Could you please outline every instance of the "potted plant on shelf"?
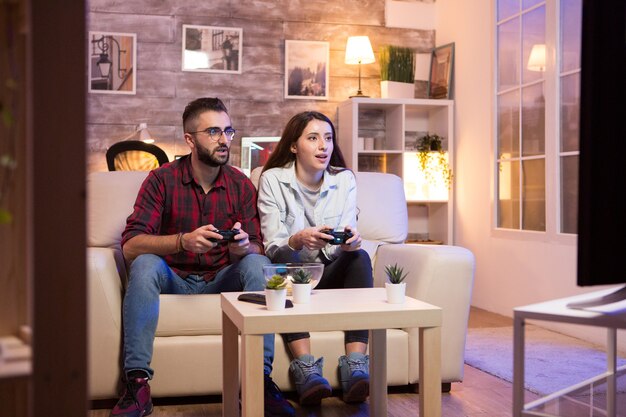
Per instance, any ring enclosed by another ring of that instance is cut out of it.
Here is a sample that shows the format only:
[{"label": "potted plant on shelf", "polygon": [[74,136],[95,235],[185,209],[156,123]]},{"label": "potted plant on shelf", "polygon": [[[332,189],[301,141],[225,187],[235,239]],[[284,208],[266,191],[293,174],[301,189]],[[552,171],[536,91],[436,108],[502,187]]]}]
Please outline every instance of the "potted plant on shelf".
[{"label": "potted plant on shelf", "polygon": [[428,134],[419,139],[417,156],[419,161],[420,167],[425,176],[426,180],[432,183],[436,182],[438,179],[442,179],[449,190],[453,176],[449,165],[447,152],[442,148],[442,137],[436,134]]},{"label": "potted plant on shelf", "polygon": [[404,273],[403,268],[398,266],[397,264],[385,266],[385,272],[387,276],[388,282],[385,283],[388,303],[399,304],[404,303],[406,288],[406,283],[403,282],[408,273]]},{"label": "potted plant on shelf", "polygon": [[415,59],[414,51],[410,48],[390,45],[385,45],[381,47],[379,54],[379,59],[381,75],[381,97],[386,98],[414,98]]},{"label": "potted plant on shelf", "polygon": [[311,281],[312,273],[304,269],[300,269],[295,271],[291,278],[292,282],[292,286],[293,300],[294,303],[305,304],[310,303],[310,298],[312,286]]},{"label": "potted plant on shelf", "polygon": [[267,310],[276,311],[282,310],[285,308],[287,280],[286,276],[275,274],[266,283],[265,293]]}]

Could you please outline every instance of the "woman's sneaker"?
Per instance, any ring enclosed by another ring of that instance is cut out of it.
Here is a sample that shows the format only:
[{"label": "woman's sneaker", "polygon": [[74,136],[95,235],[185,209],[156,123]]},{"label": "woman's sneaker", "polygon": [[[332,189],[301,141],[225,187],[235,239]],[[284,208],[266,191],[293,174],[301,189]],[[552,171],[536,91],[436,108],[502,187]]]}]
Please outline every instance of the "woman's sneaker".
[{"label": "woman's sneaker", "polygon": [[369,394],[369,356],[359,353],[353,352],[348,356],[342,355],[339,359],[339,367],[340,379],[343,391],[343,401],[349,403],[356,403],[365,401]]},{"label": "woman's sneaker", "polygon": [[151,400],[150,389],[148,382],[148,378],[138,377],[133,378],[128,378],[124,392],[122,396],[110,414],[111,417],[142,417],[151,414],[153,410],[153,405]]},{"label": "woman's sneaker", "polygon": [[302,405],[319,405],[322,399],[330,396],[332,392],[330,385],[326,379],[322,377],[323,358],[319,358],[316,362],[312,355],[305,354],[294,360],[290,363],[289,372],[295,384],[299,397],[299,403]]}]

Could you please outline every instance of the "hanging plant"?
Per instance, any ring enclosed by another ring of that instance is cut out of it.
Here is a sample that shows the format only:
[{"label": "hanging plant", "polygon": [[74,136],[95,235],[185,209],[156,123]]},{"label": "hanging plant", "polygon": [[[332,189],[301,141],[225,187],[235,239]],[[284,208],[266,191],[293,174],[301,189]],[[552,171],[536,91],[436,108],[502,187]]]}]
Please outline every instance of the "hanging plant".
[{"label": "hanging plant", "polygon": [[[421,170],[424,172],[427,181],[434,183],[438,177],[443,177],[445,183],[449,190],[451,185],[453,176],[447,159],[447,155],[442,145],[443,138],[436,134],[428,134],[419,139],[417,154]],[[428,162],[434,158],[434,164]]]}]

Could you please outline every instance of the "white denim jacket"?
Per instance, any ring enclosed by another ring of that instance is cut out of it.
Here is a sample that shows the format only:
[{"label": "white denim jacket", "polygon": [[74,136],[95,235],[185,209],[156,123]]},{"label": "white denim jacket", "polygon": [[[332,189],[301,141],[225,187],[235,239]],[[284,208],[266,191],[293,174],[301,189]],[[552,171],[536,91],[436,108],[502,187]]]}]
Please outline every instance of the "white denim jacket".
[{"label": "white denim jacket", "polygon": [[[280,254],[284,254],[287,258],[292,256],[294,252],[287,244],[290,236],[304,229],[304,208],[296,178],[295,163],[283,168],[273,168],[264,172],[260,178],[258,196],[258,208],[266,255],[273,260]],[[316,226],[327,225],[333,228],[342,230],[346,225],[356,229],[357,201],[355,176],[350,170],[346,170],[334,175],[325,171],[319,199],[314,207],[314,218]],[[323,255],[330,260],[336,258],[340,246],[326,245],[322,250]],[[304,249],[299,252],[300,262],[313,262],[317,255],[317,251],[308,251]]]}]

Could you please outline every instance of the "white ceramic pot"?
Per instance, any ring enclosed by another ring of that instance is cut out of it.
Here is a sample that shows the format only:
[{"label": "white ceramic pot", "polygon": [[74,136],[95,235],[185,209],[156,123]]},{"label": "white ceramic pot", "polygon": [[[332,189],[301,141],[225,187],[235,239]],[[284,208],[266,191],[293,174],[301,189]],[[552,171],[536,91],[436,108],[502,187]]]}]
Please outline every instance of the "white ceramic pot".
[{"label": "white ceramic pot", "polygon": [[265,289],[266,305],[268,310],[273,311],[280,311],[285,309],[285,305],[287,290],[285,289],[273,290],[275,289]]},{"label": "white ceramic pot", "polygon": [[415,83],[407,83],[392,81],[381,81],[381,98],[415,98]]},{"label": "white ceramic pot", "polygon": [[387,302],[393,304],[401,304],[405,302],[406,283],[393,284],[391,283],[385,283],[386,290],[387,296]]},{"label": "white ceramic pot", "polygon": [[306,304],[310,303],[311,293],[312,286],[310,282],[305,284],[301,283],[292,283],[293,302],[297,304]]}]

